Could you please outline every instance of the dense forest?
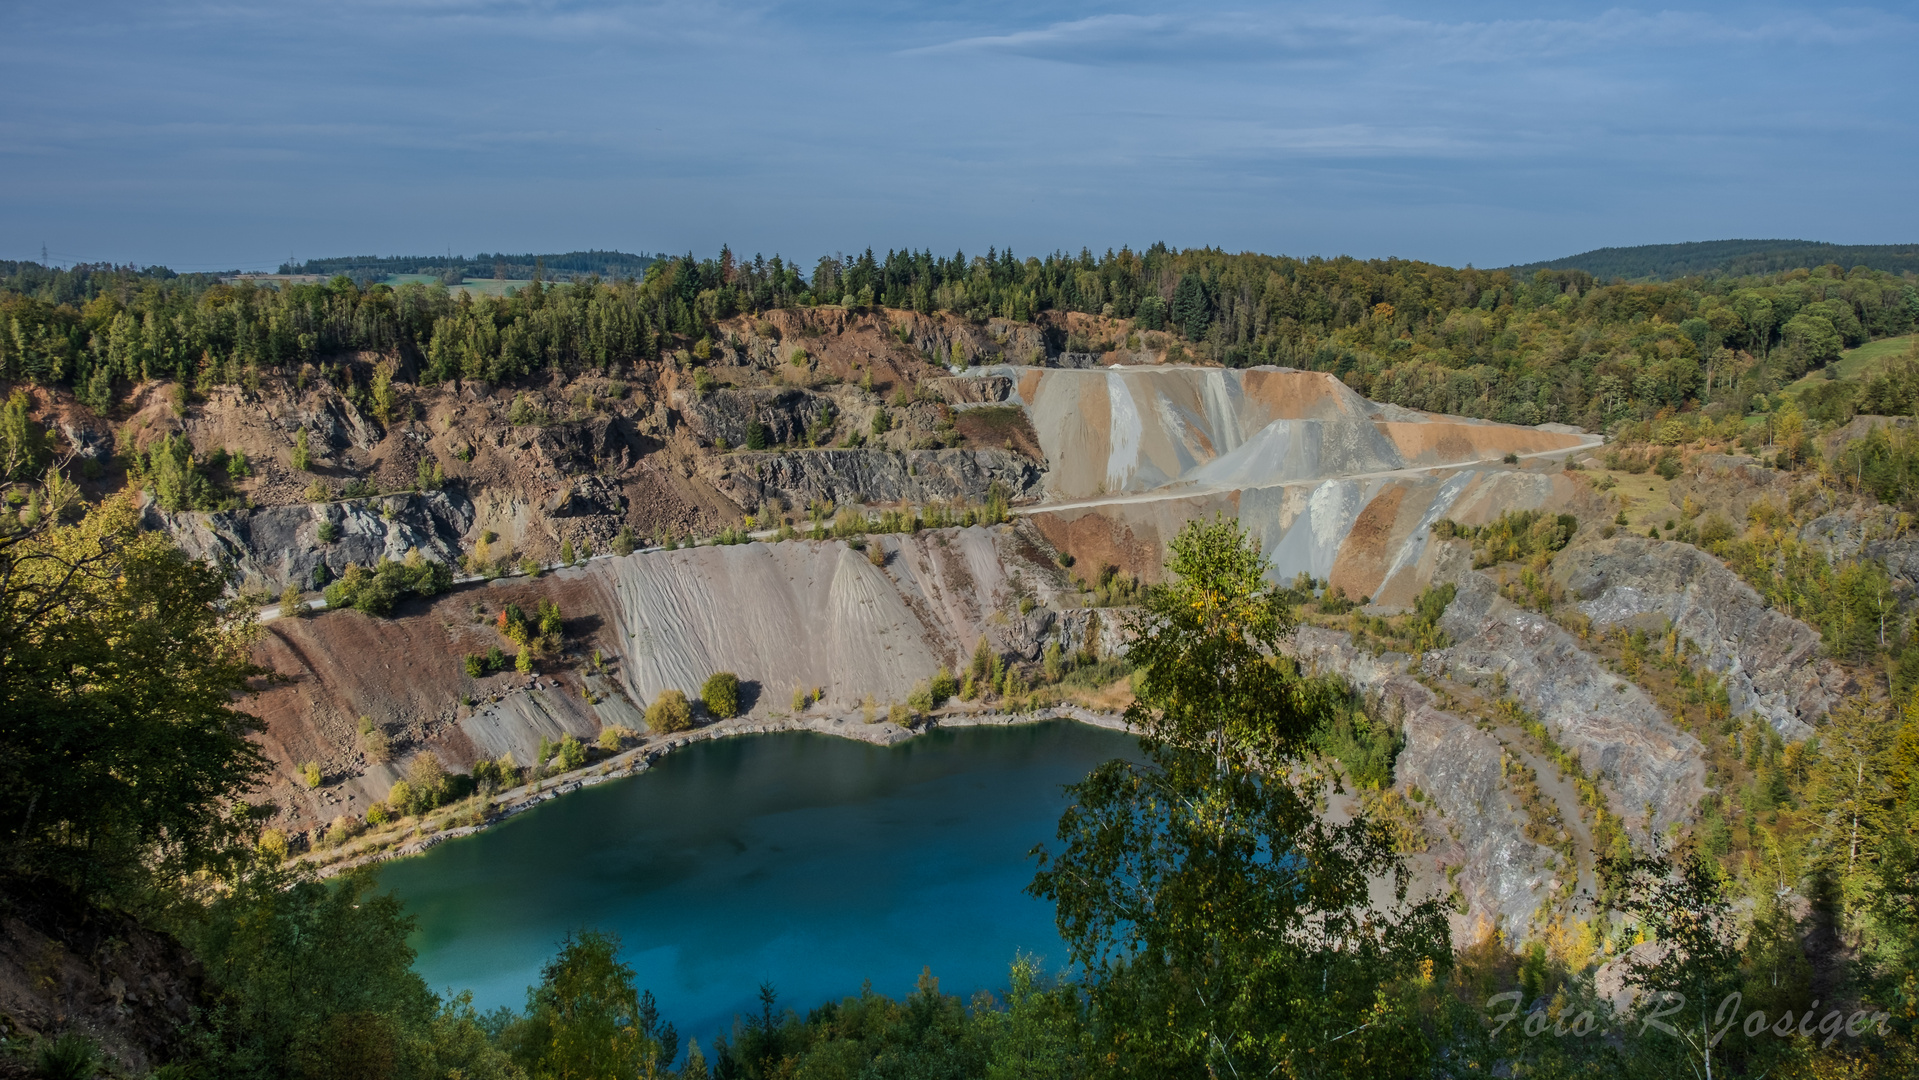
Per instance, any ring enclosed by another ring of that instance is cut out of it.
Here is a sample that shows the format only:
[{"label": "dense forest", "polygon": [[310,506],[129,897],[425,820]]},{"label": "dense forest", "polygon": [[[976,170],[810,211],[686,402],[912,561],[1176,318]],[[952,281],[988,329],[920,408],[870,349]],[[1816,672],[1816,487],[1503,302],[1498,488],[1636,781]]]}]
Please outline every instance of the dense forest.
[{"label": "dense forest", "polygon": [[1897,274],[1919,271],[1919,244],[1879,245],[1844,245],[1794,240],[1727,240],[1601,248],[1568,257],[1506,267],[1515,276],[1528,276],[1540,270],[1582,270],[1604,280],[1678,279],[1689,277],[1743,277],[1774,274],[1797,268],[1830,265],[1886,271]]},{"label": "dense forest", "polygon": [[[976,257],[907,251],[820,258],[808,274],[781,259],[683,256],[649,263],[642,278],[531,284],[510,297],[476,298],[429,285],[359,287],[348,277],[278,289],[150,269],[0,263],[0,378],[69,386],[88,404],[104,410],[135,381],[164,377],[199,384],[239,382],[351,349],[396,353],[407,376],[429,384],[456,379],[502,385],[544,370],[593,371],[649,360],[718,332],[716,323],[740,313],[828,304],[951,313],[971,319],[1042,320],[1054,351],[1097,351],[1159,343],[1170,358],[1239,366],[1271,363],[1334,372],[1370,398],[1411,407],[1519,423],[1563,422],[1595,429],[1686,411],[1741,415],[1770,406],[1769,394],[1868,339],[1910,333],[1919,321],[1919,278],[1833,265],[1751,277],[1692,278],[1665,284],[1608,283],[1577,269],[1519,275],[1398,260],[1300,259],[1154,247],[1023,259],[998,249]],[[1105,331],[1068,331],[1050,319],[1063,311],[1106,316]]]}]

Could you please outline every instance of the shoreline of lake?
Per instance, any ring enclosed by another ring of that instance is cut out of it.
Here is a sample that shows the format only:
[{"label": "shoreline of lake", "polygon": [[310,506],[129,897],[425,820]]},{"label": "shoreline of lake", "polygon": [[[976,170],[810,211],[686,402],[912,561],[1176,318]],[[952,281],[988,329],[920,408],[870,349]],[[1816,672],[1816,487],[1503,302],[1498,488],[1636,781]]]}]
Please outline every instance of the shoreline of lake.
[{"label": "shoreline of lake", "polygon": [[694,744],[750,735],[809,732],[885,747],[898,746],[942,729],[1021,726],[1062,719],[1106,730],[1130,734],[1133,730],[1119,714],[1098,712],[1078,705],[1062,704],[1026,712],[960,711],[936,714],[918,728],[903,728],[884,720],[867,723],[861,713],[811,717],[740,717],[719,721],[691,730],[652,737],[639,745],[571,772],[502,791],[489,797],[485,819],[477,823],[404,834],[396,846],[332,861],[308,860],[323,880],[363,866],[418,856],[448,840],[470,836],[565,795],[613,780],[643,774],[667,755]]}]

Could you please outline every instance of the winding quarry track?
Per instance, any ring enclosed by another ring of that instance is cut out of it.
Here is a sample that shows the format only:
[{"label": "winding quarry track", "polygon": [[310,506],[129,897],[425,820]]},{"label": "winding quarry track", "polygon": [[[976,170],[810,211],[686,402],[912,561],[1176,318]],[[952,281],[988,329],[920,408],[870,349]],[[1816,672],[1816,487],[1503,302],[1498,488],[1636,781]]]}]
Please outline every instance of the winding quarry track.
[{"label": "winding quarry track", "polygon": [[[1046,501],[1027,508],[1031,511],[1055,512],[1141,504],[1232,493],[1268,485],[1229,486],[1225,485],[1206,485],[1189,481],[1170,484],[1144,492],[1062,501]],[[1503,455],[1438,466],[1413,466],[1346,475],[1338,479],[1363,480],[1422,479],[1461,469],[1504,464]],[[1604,445],[1605,436],[1582,434],[1576,444],[1564,447],[1518,454],[1521,460],[1562,458],[1581,451]]]}]

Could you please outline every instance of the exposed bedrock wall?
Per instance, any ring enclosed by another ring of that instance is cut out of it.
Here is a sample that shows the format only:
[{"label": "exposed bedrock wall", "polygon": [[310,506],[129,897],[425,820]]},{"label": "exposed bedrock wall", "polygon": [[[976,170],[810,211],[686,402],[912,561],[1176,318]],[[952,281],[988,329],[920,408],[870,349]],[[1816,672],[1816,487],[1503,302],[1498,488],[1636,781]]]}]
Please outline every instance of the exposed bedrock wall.
[{"label": "exposed bedrock wall", "polygon": [[1332,583],[1353,597],[1369,596],[1385,606],[1404,606],[1432,579],[1429,555],[1431,527],[1442,518],[1479,525],[1511,509],[1557,509],[1577,495],[1572,481],[1563,474],[1495,468],[1459,470],[1451,474],[1329,479],[1162,497],[1055,510],[1037,506],[1029,514],[1048,540],[1094,571],[1109,564],[1154,581],[1160,578],[1165,544],[1186,521],[1221,515],[1232,518],[1256,538],[1271,563],[1274,580],[1285,581],[1302,572]]},{"label": "exposed bedrock wall", "polygon": [[1241,487],[1495,459],[1509,452],[1528,454],[1579,446],[1579,435],[1386,409],[1361,397],[1330,374],[1275,368],[1229,369],[1173,366],[1090,370],[994,368],[1015,381],[1015,395],[1028,412],[1050,466],[1045,489],[1051,499],[1080,499],[1147,490],[1183,480],[1210,487]]},{"label": "exposed bedrock wall", "polygon": [[750,511],[769,499],[782,502],[787,509],[800,512],[817,498],[833,504],[926,503],[936,501],[984,502],[995,483],[1001,485],[1012,499],[1024,499],[1038,493],[1043,473],[1031,460],[1004,449],[967,450],[959,449],[896,451],[857,449],[814,449],[771,452],[743,458],[719,483],[723,491]]},{"label": "exposed bedrock wall", "polygon": [[1718,559],[1689,544],[1624,537],[1570,549],[1556,560],[1552,572],[1577,602],[1579,611],[1601,627],[1628,625],[1658,633],[1670,626],[1702,651],[1707,669],[1724,678],[1733,714],[1758,713],[1782,735],[1797,741],[1811,736],[1815,722],[1846,694],[1857,690],[1841,667],[1819,656],[1820,635],[1816,629],[1767,605],[1763,598]]},{"label": "exposed bedrock wall", "polygon": [[[214,512],[167,512],[150,503],[145,511],[146,526],[166,531],[190,556],[231,567],[240,586],[277,591],[290,582],[310,589],[315,568],[325,564],[335,577],[350,563],[372,565],[378,558],[401,559],[414,547],[438,561],[455,562],[460,554],[462,538],[475,524],[476,506],[456,489],[417,494],[398,494],[363,500]],[[331,522],[337,535],[325,544],[317,538],[321,522]]]},{"label": "exposed bedrock wall", "polygon": [[1576,638],[1547,617],[1518,607],[1500,596],[1494,580],[1470,568],[1470,556],[1464,542],[1444,544],[1434,576],[1457,583],[1459,591],[1438,624],[1456,643],[1424,657],[1426,671],[1468,683],[1493,686],[1539,718],[1560,745],[1579,758],[1588,775],[1601,779],[1614,796],[1614,809],[1632,828],[1655,831],[1690,818],[1706,788],[1702,746],[1693,736],[1676,728],[1642,689],[1615,674],[1580,647]]},{"label": "exposed bedrock wall", "polygon": [[1492,925],[1523,932],[1557,883],[1549,867],[1555,862],[1551,850],[1524,836],[1524,815],[1516,810],[1506,785],[1503,748],[1495,735],[1479,727],[1474,718],[1442,709],[1434,693],[1406,672],[1404,658],[1392,662],[1354,648],[1349,635],[1303,626],[1288,644],[1288,650],[1318,672],[1341,675],[1396,717],[1407,740],[1395,764],[1395,784],[1409,799],[1415,787],[1441,816],[1420,815],[1431,844],[1410,862],[1423,876],[1414,889],[1444,891],[1449,875],[1466,902],[1466,910],[1452,919],[1459,940],[1476,940]]}]

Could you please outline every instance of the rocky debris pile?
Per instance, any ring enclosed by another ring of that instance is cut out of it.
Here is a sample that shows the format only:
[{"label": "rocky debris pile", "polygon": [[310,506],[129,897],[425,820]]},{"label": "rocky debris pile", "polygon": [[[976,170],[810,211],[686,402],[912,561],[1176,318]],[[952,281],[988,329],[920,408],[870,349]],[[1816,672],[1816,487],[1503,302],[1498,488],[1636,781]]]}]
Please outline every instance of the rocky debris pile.
[{"label": "rocky debris pile", "polygon": [[1006,402],[1012,394],[1013,380],[1006,375],[964,375],[929,379],[923,386],[949,405],[958,406]]},{"label": "rocky debris pile", "polygon": [[[195,1012],[209,1005],[203,997],[199,962],[176,940],[126,915],[101,908],[49,881],[13,881],[0,897],[0,1011],[7,1039],[23,1041],[75,1029],[95,1040],[116,1067],[113,1075],[145,1075],[151,1067],[178,1054],[183,1031]],[[3,1075],[29,1075],[25,1069]],[[0,1069],[14,1063],[0,1058]]]}]

